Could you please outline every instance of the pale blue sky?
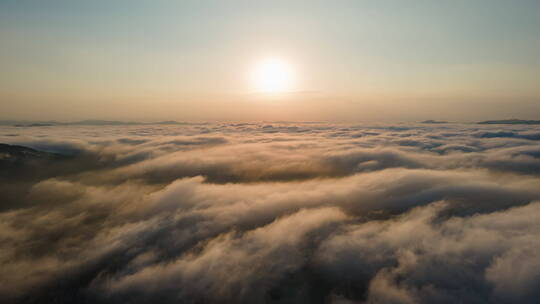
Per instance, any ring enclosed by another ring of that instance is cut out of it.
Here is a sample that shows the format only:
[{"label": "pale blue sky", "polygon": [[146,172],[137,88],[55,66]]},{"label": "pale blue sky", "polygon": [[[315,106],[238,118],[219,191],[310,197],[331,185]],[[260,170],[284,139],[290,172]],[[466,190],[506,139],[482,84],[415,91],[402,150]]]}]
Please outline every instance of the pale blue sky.
[{"label": "pale blue sky", "polygon": [[[1,39],[0,104],[3,109],[0,119],[64,119],[95,118],[111,119],[244,120],[274,119],[279,120],[410,120],[430,118],[460,120],[514,117],[540,118],[540,1],[253,1],[48,1],[0,0],[0,35]],[[247,76],[255,63],[269,56],[282,57],[295,68],[297,79],[294,92],[273,99],[254,93]]]}]

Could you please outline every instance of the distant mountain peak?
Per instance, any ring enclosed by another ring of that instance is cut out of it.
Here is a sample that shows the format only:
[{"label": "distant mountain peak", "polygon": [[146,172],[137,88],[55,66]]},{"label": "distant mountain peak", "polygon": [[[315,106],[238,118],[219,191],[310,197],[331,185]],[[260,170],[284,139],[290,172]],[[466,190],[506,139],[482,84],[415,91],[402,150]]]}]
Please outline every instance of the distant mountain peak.
[{"label": "distant mountain peak", "polygon": [[431,120],[424,120],[426,121],[422,121],[421,123],[428,124],[441,124],[448,123],[447,121],[443,121]]},{"label": "distant mountain peak", "polygon": [[540,120],[531,120],[511,119],[507,119],[505,120],[490,120],[486,121],[478,122],[478,124],[540,124]]}]

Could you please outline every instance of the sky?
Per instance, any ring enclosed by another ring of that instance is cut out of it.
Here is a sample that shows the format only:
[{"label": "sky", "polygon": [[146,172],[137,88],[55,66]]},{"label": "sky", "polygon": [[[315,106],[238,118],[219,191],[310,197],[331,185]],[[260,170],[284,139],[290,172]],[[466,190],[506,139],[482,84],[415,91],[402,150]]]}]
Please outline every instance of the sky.
[{"label": "sky", "polygon": [[[56,1],[28,1],[0,0],[0,63],[0,119],[57,120],[104,119],[153,121],[158,120],[201,121],[412,121],[428,119],[463,121],[512,118],[535,119],[540,118],[540,2],[533,0],[509,1],[226,1]],[[251,72],[269,58],[279,58],[293,72],[294,78],[285,90],[277,92],[259,91]]]}]

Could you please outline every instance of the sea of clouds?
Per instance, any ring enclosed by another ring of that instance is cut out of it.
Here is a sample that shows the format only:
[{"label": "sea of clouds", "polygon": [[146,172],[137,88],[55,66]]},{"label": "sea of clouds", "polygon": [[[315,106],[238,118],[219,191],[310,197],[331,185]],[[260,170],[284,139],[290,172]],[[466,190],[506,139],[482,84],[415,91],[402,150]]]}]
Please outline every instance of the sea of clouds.
[{"label": "sea of clouds", "polygon": [[315,123],[265,123],[261,124],[216,124],[99,126],[0,127],[0,142],[64,155],[60,157],[28,157],[0,168],[0,298],[3,303],[538,303],[540,298],[540,126],[499,126],[464,124],[387,124],[355,125]]}]

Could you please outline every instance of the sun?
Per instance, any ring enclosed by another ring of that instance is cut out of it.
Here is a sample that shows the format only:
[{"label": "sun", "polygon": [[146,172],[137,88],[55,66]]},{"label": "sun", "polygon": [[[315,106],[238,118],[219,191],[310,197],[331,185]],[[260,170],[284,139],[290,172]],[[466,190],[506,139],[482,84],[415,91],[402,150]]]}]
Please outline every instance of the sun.
[{"label": "sun", "polygon": [[293,70],[290,64],[283,60],[275,58],[266,59],[258,63],[254,68],[252,76],[252,81],[257,92],[268,93],[277,93],[286,92],[292,89],[294,78]]}]

